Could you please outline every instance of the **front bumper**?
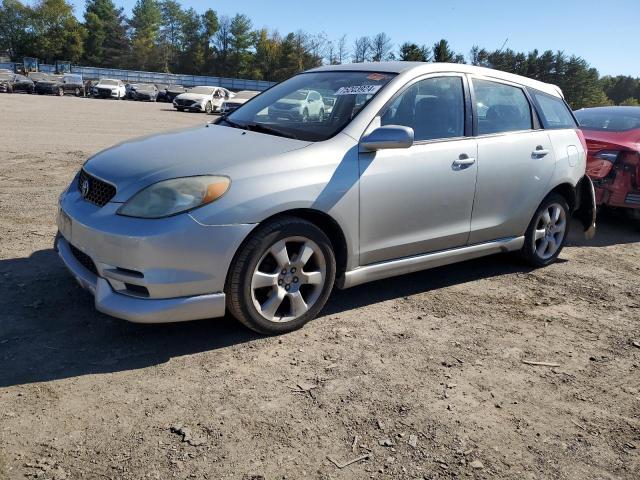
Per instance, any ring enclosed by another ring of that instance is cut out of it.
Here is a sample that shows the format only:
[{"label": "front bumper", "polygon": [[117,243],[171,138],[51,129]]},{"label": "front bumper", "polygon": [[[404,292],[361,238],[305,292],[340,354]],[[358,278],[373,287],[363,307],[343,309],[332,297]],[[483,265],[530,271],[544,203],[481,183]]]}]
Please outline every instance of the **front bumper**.
[{"label": "front bumper", "polygon": [[253,228],[252,224],[218,226],[202,225],[187,214],[156,220],[135,219],[116,215],[116,210],[122,204],[111,202],[100,208],[84,200],[73,186],[61,199],[57,222],[60,233],[56,243],[59,256],[80,285],[94,294],[96,309],[112,316],[139,323],[157,323],[182,321],[223,316],[225,312],[225,296],[223,292],[228,268],[239,246]]},{"label": "front bumper", "polygon": [[173,104],[175,109],[182,109],[192,111],[196,111],[200,112],[205,110],[204,109],[202,105],[197,103],[186,106],[187,105],[181,105],[174,102]]}]

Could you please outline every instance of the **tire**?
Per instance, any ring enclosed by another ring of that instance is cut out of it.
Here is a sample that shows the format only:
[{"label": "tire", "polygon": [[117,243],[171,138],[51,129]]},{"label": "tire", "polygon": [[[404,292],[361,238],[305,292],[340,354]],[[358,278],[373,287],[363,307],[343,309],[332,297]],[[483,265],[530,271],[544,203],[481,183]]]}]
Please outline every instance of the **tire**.
[{"label": "tire", "polygon": [[61,87],[59,87],[58,90],[57,95],[61,97],[64,96],[64,89]]},{"label": "tire", "polygon": [[322,108],[319,112],[318,119],[319,122],[323,122],[325,113],[323,109]]},{"label": "tire", "polygon": [[75,88],[74,93],[75,96],[78,97],[80,96],[80,92],[81,93],[79,88]]},{"label": "tire", "polygon": [[546,197],[536,211],[525,233],[525,242],[520,254],[528,264],[536,268],[544,267],[556,261],[564,246],[569,232],[570,218],[570,210],[566,199],[561,195],[553,193]]},{"label": "tire", "polygon": [[306,108],[303,110],[302,117],[302,123],[307,123],[309,118],[309,114],[307,109]]},{"label": "tire", "polygon": [[176,107],[177,111],[182,112],[184,112],[184,108],[177,107],[177,109]]},{"label": "tire", "polygon": [[213,111],[213,107],[211,102],[209,101],[208,101],[205,106],[205,113],[207,114],[211,114]]},{"label": "tire", "polygon": [[259,227],[254,231],[236,254],[228,274],[226,291],[228,309],[233,316],[250,329],[265,335],[286,333],[300,328],[315,317],[325,305],[334,284],[336,272],[336,262],[331,242],[323,231],[308,221],[294,217],[282,217]]}]

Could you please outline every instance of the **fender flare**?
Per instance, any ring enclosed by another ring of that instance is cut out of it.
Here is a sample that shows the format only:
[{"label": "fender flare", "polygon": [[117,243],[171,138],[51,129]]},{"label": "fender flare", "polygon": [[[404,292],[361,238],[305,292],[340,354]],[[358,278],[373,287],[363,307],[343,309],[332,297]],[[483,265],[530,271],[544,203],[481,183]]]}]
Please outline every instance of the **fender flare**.
[{"label": "fender flare", "polygon": [[576,207],[573,216],[581,222],[584,228],[585,236],[588,240],[595,236],[596,228],[596,215],[597,211],[594,186],[590,178],[585,174],[580,180],[576,186]]}]

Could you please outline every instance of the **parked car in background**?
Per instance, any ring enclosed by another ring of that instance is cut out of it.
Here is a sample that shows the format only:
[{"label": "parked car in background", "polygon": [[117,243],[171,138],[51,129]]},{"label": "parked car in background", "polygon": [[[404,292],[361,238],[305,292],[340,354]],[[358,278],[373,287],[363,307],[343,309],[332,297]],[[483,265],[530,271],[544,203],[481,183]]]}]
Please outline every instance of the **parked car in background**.
[{"label": "parked car in background", "polygon": [[174,108],[180,111],[185,111],[183,110],[211,113],[219,111],[224,101],[235,96],[232,92],[220,87],[206,86],[199,86],[189,89],[188,92],[178,95],[173,101]]},{"label": "parked car in background", "polygon": [[93,96],[103,98],[125,99],[126,93],[125,85],[122,81],[115,79],[100,79],[98,83],[93,87]]},{"label": "parked car in background", "polygon": [[74,95],[77,97],[84,96],[84,84],[82,76],[78,74],[67,74],[62,76],[54,75],[48,77],[50,78],[38,82],[35,86],[36,93],[41,94],[48,94],[62,96],[69,93]]},{"label": "parked car in background", "polygon": [[135,91],[138,85],[139,84],[133,83],[126,83],[125,86],[125,97],[130,100],[134,99],[135,95]]},{"label": "parked car in background", "polygon": [[24,75],[9,73],[0,73],[0,92],[11,93],[18,92],[33,93],[35,89],[35,85],[33,81]]},{"label": "parked car in background", "polygon": [[233,98],[228,100],[225,100],[222,104],[220,111],[221,114],[225,115],[230,113],[245,103],[252,98],[258,95],[261,92],[255,91],[246,90],[237,92]]},{"label": "parked car in background", "polygon": [[162,101],[168,102],[172,103],[175,98],[179,95],[188,91],[181,85],[169,85],[165,90],[164,95],[162,95]]},{"label": "parked car in background", "polygon": [[311,90],[298,90],[283,98],[269,107],[268,112],[269,116],[274,120],[282,119],[287,120],[299,120],[305,123],[311,119],[320,120],[324,118],[325,112],[325,106],[322,97],[319,92]]},{"label": "parked car in background", "polygon": [[50,78],[49,74],[42,72],[30,72],[28,76],[34,83],[34,85],[36,85],[41,81],[45,81],[50,79]]},{"label": "parked car in background", "polygon": [[138,101],[148,101],[155,102],[158,94],[158,90],[154,84],[138,84],[134,94],[134,99]]},{"label": "parked car in background", "polygon": [[166,90],[169,86],[165,84],[155,84],[156,88],[157,88],[158,92],[156,99],[156,101],[165,102],[166,100]]},{"label": "parked car in background", "polygon": [[[341,288],[500,252],[517,251],[535,268],[553,264],[564,247],[570,216],[578,217],[587,231],[593,233],[595,213],[593,186],[585,173],[586,157],[583,136],[558,87],[511,74],[467,65],[438,63],[384,62],[319,67],[278,84],[212,124],[125,142],[89,158],[59,199],[57,251],[76,280],[95,295],[95,304],[99,311],[136,322],[167,322],[224,316],[226,309],[247,326],[261,333],[283,333],[300,327],[320,313],[335,283]],[[309,92],[334,91],[336,100],[331,115],[267,116],[261,113],[286,100],[309,99]],[[488,106],[482,116],[469,99]]]},{"label": "parked car in background", "polygon": [[595,187],[597,204],[626,210],[632,218],[640,221],[640,107],[620,106],[581,109],[574,113],[585,136],[588,148],[587,173],[593,181]]}]

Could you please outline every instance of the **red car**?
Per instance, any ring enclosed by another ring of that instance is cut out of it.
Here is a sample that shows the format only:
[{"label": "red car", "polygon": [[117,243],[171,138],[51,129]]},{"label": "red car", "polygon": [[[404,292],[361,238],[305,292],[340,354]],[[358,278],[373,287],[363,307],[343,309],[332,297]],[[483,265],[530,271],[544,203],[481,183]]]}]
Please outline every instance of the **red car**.
[{"label": "red car", "polygon": [[597,204],[626,209],[634,219],[640,220],[640,107],[615,106],[582,109],[574,112],[586,139],[588,149],[587,166],[587,173],[594,183]]}]

